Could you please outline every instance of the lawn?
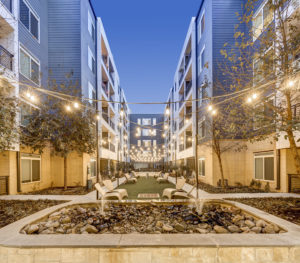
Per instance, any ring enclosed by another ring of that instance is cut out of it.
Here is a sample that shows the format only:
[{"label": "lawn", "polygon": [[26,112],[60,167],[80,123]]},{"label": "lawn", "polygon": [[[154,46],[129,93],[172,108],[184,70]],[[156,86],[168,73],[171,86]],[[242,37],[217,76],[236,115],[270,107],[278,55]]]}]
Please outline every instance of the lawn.
[{"label": "lawn", "polygon": [[175,185],[171,183],[157,183],[156,179],[152,177],[146,178],[147,177],[142,177],[137,180],[137,183],[134,184],[130,183],[124,184],[119,186],[119,189],[126,189],[129,195],[128,199],[137,199],[138,194],[141,193],[159,193],[161,199],[162,197],[162,193],[165,188],[175,188]]}]

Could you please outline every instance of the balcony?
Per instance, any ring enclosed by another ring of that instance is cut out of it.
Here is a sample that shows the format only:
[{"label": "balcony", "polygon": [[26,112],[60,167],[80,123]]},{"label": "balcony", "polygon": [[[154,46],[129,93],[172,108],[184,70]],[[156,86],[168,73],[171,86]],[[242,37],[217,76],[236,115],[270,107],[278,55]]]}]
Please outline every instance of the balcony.
[{"label": "balcony", "polygon": [[186,86],[185,95],[187,96],[189,93],[192,87],[192,81],[188,81],[186,82]]},{"label": "balcony", "polygon": [[110,126],[114,131],[115,129],[115,123],[110,119],[109,118],[109,122],[108,122]]},{"label": "balcony", "polygon": [[107,97],[109,96],[108,86],[108,82],[102,81],[102,88]]},{"label": "balcony", "polygon": [[102,58],[103,62],[106,67],[107,69],[108,67],[108,57],[106,55],[102,55]]},{"label": "balcony", "polygon": [[4,67],[12,71],[13,69],[13,55],[2,46],[0,44],[0,64]]},{"label": "balcony", "polygon": [[113,86],[114,84],[114,73],[115,72],[111,71],[109,73]]},{"label": "balcony", "polygon": [[179,109],[180,109],[184,102],[184,94],[180,94],[179,99]]},{"label": "balcony", "polygon": [[113,108],[115,107],[114,100],[114,99],[111,95],[109,99]]},{"label": "balcony", "polygon": [[114,144],[110,143],[110,147],[109,145],[110,151],[115,152],[115,148],[116,148]]},{"label": "balcony", "polygon": [[193,147],[192,146],[192,141],[187,141],[186,144],[186,149]]},{"label": "balcony", "polygon": [[179,124],[179,130],[183,128],[185,123],[185,121],[186,120],[182,119]]},{"label": "balcony", "polygon": [[179,152],[181,152],[185,150],[184,144],[180,144],[182,145],[179,145]]},{"label": "balcony", "polygon": [[189,64],[191,59],[191,51],[190,53],[186,55],[185,60],[185,70],[187,70]]},{"label": "balcony", "polygon": [[12,12],[12,0],[0,0],[1,3],[11,12]]}]

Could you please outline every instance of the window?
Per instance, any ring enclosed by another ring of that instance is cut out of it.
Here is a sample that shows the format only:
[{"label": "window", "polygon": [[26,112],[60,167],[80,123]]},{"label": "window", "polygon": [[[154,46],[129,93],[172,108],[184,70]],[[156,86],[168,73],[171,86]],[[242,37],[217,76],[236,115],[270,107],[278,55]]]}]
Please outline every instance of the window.
[{"label": "window", "polygon": [[90,48],[88,46],[88,64],[91,71],[95,74],[96,72],[96,68],[95,59],[92,52]]},{"label": "window", "polygon": [[140,126],[141,124],[141,119],[139,118],[138,117],[137,122]]},{"label": "window", "polygon": [[36,16],[35,12],[29,7],[28,3],[23,0],[20,0],[20,20],[22,23],[31,33],[38,41],[39,39],[39,20],[38,16]]},{"label": "window", "polygon": [[198,24],[198,42],[199,42],[204,32],[205,28],[205,13],[203,12],[200,20]]},{"label": "window", "polygon": [[259,153],[255,153],[254,156],[254,175],[255,179],[262,180],[266,180],[273,181],[274,179],[274,154],[272,150],[271,152]]},{"label": "window", "polygon": [[153,126],[157,125],[156,124],[156,118],[153,118],[152,123]]},{"label": "window", "polygon": [[145,136],[150,136],[150,130],[148,129],[143,129],[142,131],[142,135]]},{"label": "window", "polygon": [[88,83],[88,87],[89,95],[90,103],[96,108],[97,103],[96,103],[95,99],[96,101],[96,92],[93,85],[89,82]]},{"label": "window", "polygon": [[155,136],[157,135],[156,129],[153,129],[152,135]]},{"label": "window", "polygon": [[23,76],[31,80],[35,83],[39,85],[40,79],[39,80],[40,72],[40,67],[39,62],[38,62],[24,50],[25,49],[20,48],[20,71]]},{"label": "window", "polygon": [[252,29],[253,37],[253,41],[255,41],[260,35],[269,25],[273,20],[274,18],[274,14],[270,7],[270,3],[267,1],[265,1],[254,16],[253,20]]},{"label": "window", "polygon": [[153,146],[156,146],[157,145],[157,141],[155,140],[153,140]]},{"label": "window", "polygon": [[141,144],[141,140],[138,140],[137,143],[137,144],[140,148]]},{"label": "window", "polygon": [[96,159],[91,159],[90,162],[90,175],[91,177],[95,177],[96,176],[96,172],[97,168]]},{"label": "window", "polygon": [[199,139],[203,138],[204,136],[205,138],[205,120],[203,120],[199,122],[198,129]]},{"label": "window", "polygon": [[205,48],[204,46],[201,52],[199,57],[198,58],[198,64],[199,70],[199,74],[203,71],[205,64]]},{"label": "window", "polygon": [[201,176],[205,176],[205,158],[199,158],[198,163],[198,167],[200,177]]},{"label": "window", "polygon": [[145,147],[151,147],[151,140],[143,140],[143,143]]},{"label": "window", "polygon": [[27,126],[29,122],[29,118],[36,109],[37,111],[37,108],[33,107],[30,105],[26,103],[21,103],[20,105],[21,123],[22,126]]},{"label": "window", "polygon": [[21,154],[21,173],[22,183],[24,183],[35,182],[40,181],[41,160],[41,156],[40,155],[26,154]]},{"label": "window", "polygon": [[91,15],[89,11],[88,13],[88,30],[94,42],[95,42],[95,27],[92,16]]},{"label": "window", "polygon": [[145,125],[151,125],[151,118],[143,118],[142,120],[142,124]]}]

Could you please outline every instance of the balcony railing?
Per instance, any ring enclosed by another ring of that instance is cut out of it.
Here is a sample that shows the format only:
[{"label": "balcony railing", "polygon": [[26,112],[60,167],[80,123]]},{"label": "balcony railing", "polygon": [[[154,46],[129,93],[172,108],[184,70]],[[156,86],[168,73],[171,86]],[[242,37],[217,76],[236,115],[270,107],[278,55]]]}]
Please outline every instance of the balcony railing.
[{"label": "balcony railing", "polygon": [[110,143],[110,151],[115,152],[115,148],[116,148],[114,144]]},{"label": "balcony railing", "polygon": [[106,55],[102,55],[102,59],[106,67],[108,67],[108,57]]},{"label": "balcony railing", "polygon": [[114,72],[110,71],[109,73],[113,86],[114,84]]},{"label": "balcony railing", "polygon": [[187,83],[186,81],[186,88],[185,92],[186,96],[188,95],[192,87],[192,81],[188,81]]},{"label": "balcony railing", "polygon": [[180,152],[184,151],[185,147],[184,148],[184,144],[180,144],[182,145],[179,145],[179,150]]},{"label": "balcony railing", "polygon": [[0,64],[6,68],[10,70],[14,69],[13,68],[13,55],[2,46],[0,44]]},{"label": "balcony railing", "polygon": [[184,71],[182,71],[184,70],[180,71],[179,84],[180,85],[183,79],[184,75]]},{"label": "balcony railing", "polygon": [[192,142],[191,141],[187,141],[186,144],[186,149],[190,148],[191,146],[192,148]]},{"label": "balcony railing", "polygon": [[183,104],[184,100],[184,95],[182,95],[184,94],[180,95],[179,100],[179,107],[180,109]]},{"label": "balcony railing", "polygon": [[179,124],[179,130],[183,128],[185,123],[185,121],[186,120],[182,119]]},{"label": "balcony railing", "polygon": [[108,82],[102,81],[102,88],[108,98],[109,95],[108,88]]},{"label": "balcony railing", "polygon": [[191,59],[191,51],[187,56],[186,54],[185,61],[185,68],[186,70],[188,66]]},{"label": "balcony railing", "polygon": [[113,101],[114,101],[114,99],[111,95],[109,99],[111,103],[113,108],[114,108],[115,105]]},{"label": "balcony railing", "polygon": [[12,12],[12,0],[0,0],[1,4],[2,2],[4,6],[11,12]]}]

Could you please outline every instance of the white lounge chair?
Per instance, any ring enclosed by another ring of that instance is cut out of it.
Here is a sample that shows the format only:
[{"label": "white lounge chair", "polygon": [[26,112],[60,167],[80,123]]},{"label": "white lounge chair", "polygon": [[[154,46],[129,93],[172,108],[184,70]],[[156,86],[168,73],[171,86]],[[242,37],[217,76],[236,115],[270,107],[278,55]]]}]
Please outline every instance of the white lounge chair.
[{"label": "white lounge chair", "polygon": [[159,173],[155,173],[154,176],[154,178],[157,178],[161,176],[162,172],[161,170]]},{"label": "white lounge chair", "polygon": [[126,173],[125,176],[128,183],[136,183],[137,181],[137,179],[133,177],[132,178],[129,176],[130,175]]},{"label": "white lounge chair", "polygon": [[172,194],[176,192],[183,191],[182,189],[186,181],[184,178],[179,178],[177,181],[176,185],[176,189],[172,188],[168,188],[164,189],[162,196],[163,197],[165,197],[169,199],[172,199]]},{"label": "white lounge chair", "polygon": [[168,179],[169,173],[165,173],[163,177],[158,177],[157,180],[158,183],[163,183],[168,182]]},{"label": "white lounge chair", "polygon": [[97,183],[95,185],[96,190],[100,193],[101,196],[100,199],[103,198],[101,199],[117,200],[122,200],[121,194],[118,192],[109,192],[111,191],[106,192],[100,185],[101,184]]},{"label": "white lounge chair", "polygon": [[132,171],[132,173],[134,177],[135,178],[139,178],[141,176],[134,171]]},{"label": "white lounge chair", "polygon": [[176,191],[172,193],[171,198],[172,199],[187,199],[194,198],[191,196],[191,192],[195,189],[195,186],[193,186],[189,192],[186,192],[182,190],[180,191]]},{"label": "white lounge chair", "polygon": [[127,198],[128,198],[128,194],[126,189],[114,189],[114,187],[111,180],[104,180],[103,182],[104,186],[108,189],[109,192],[116,192],[120,193],[122,199]]}]

